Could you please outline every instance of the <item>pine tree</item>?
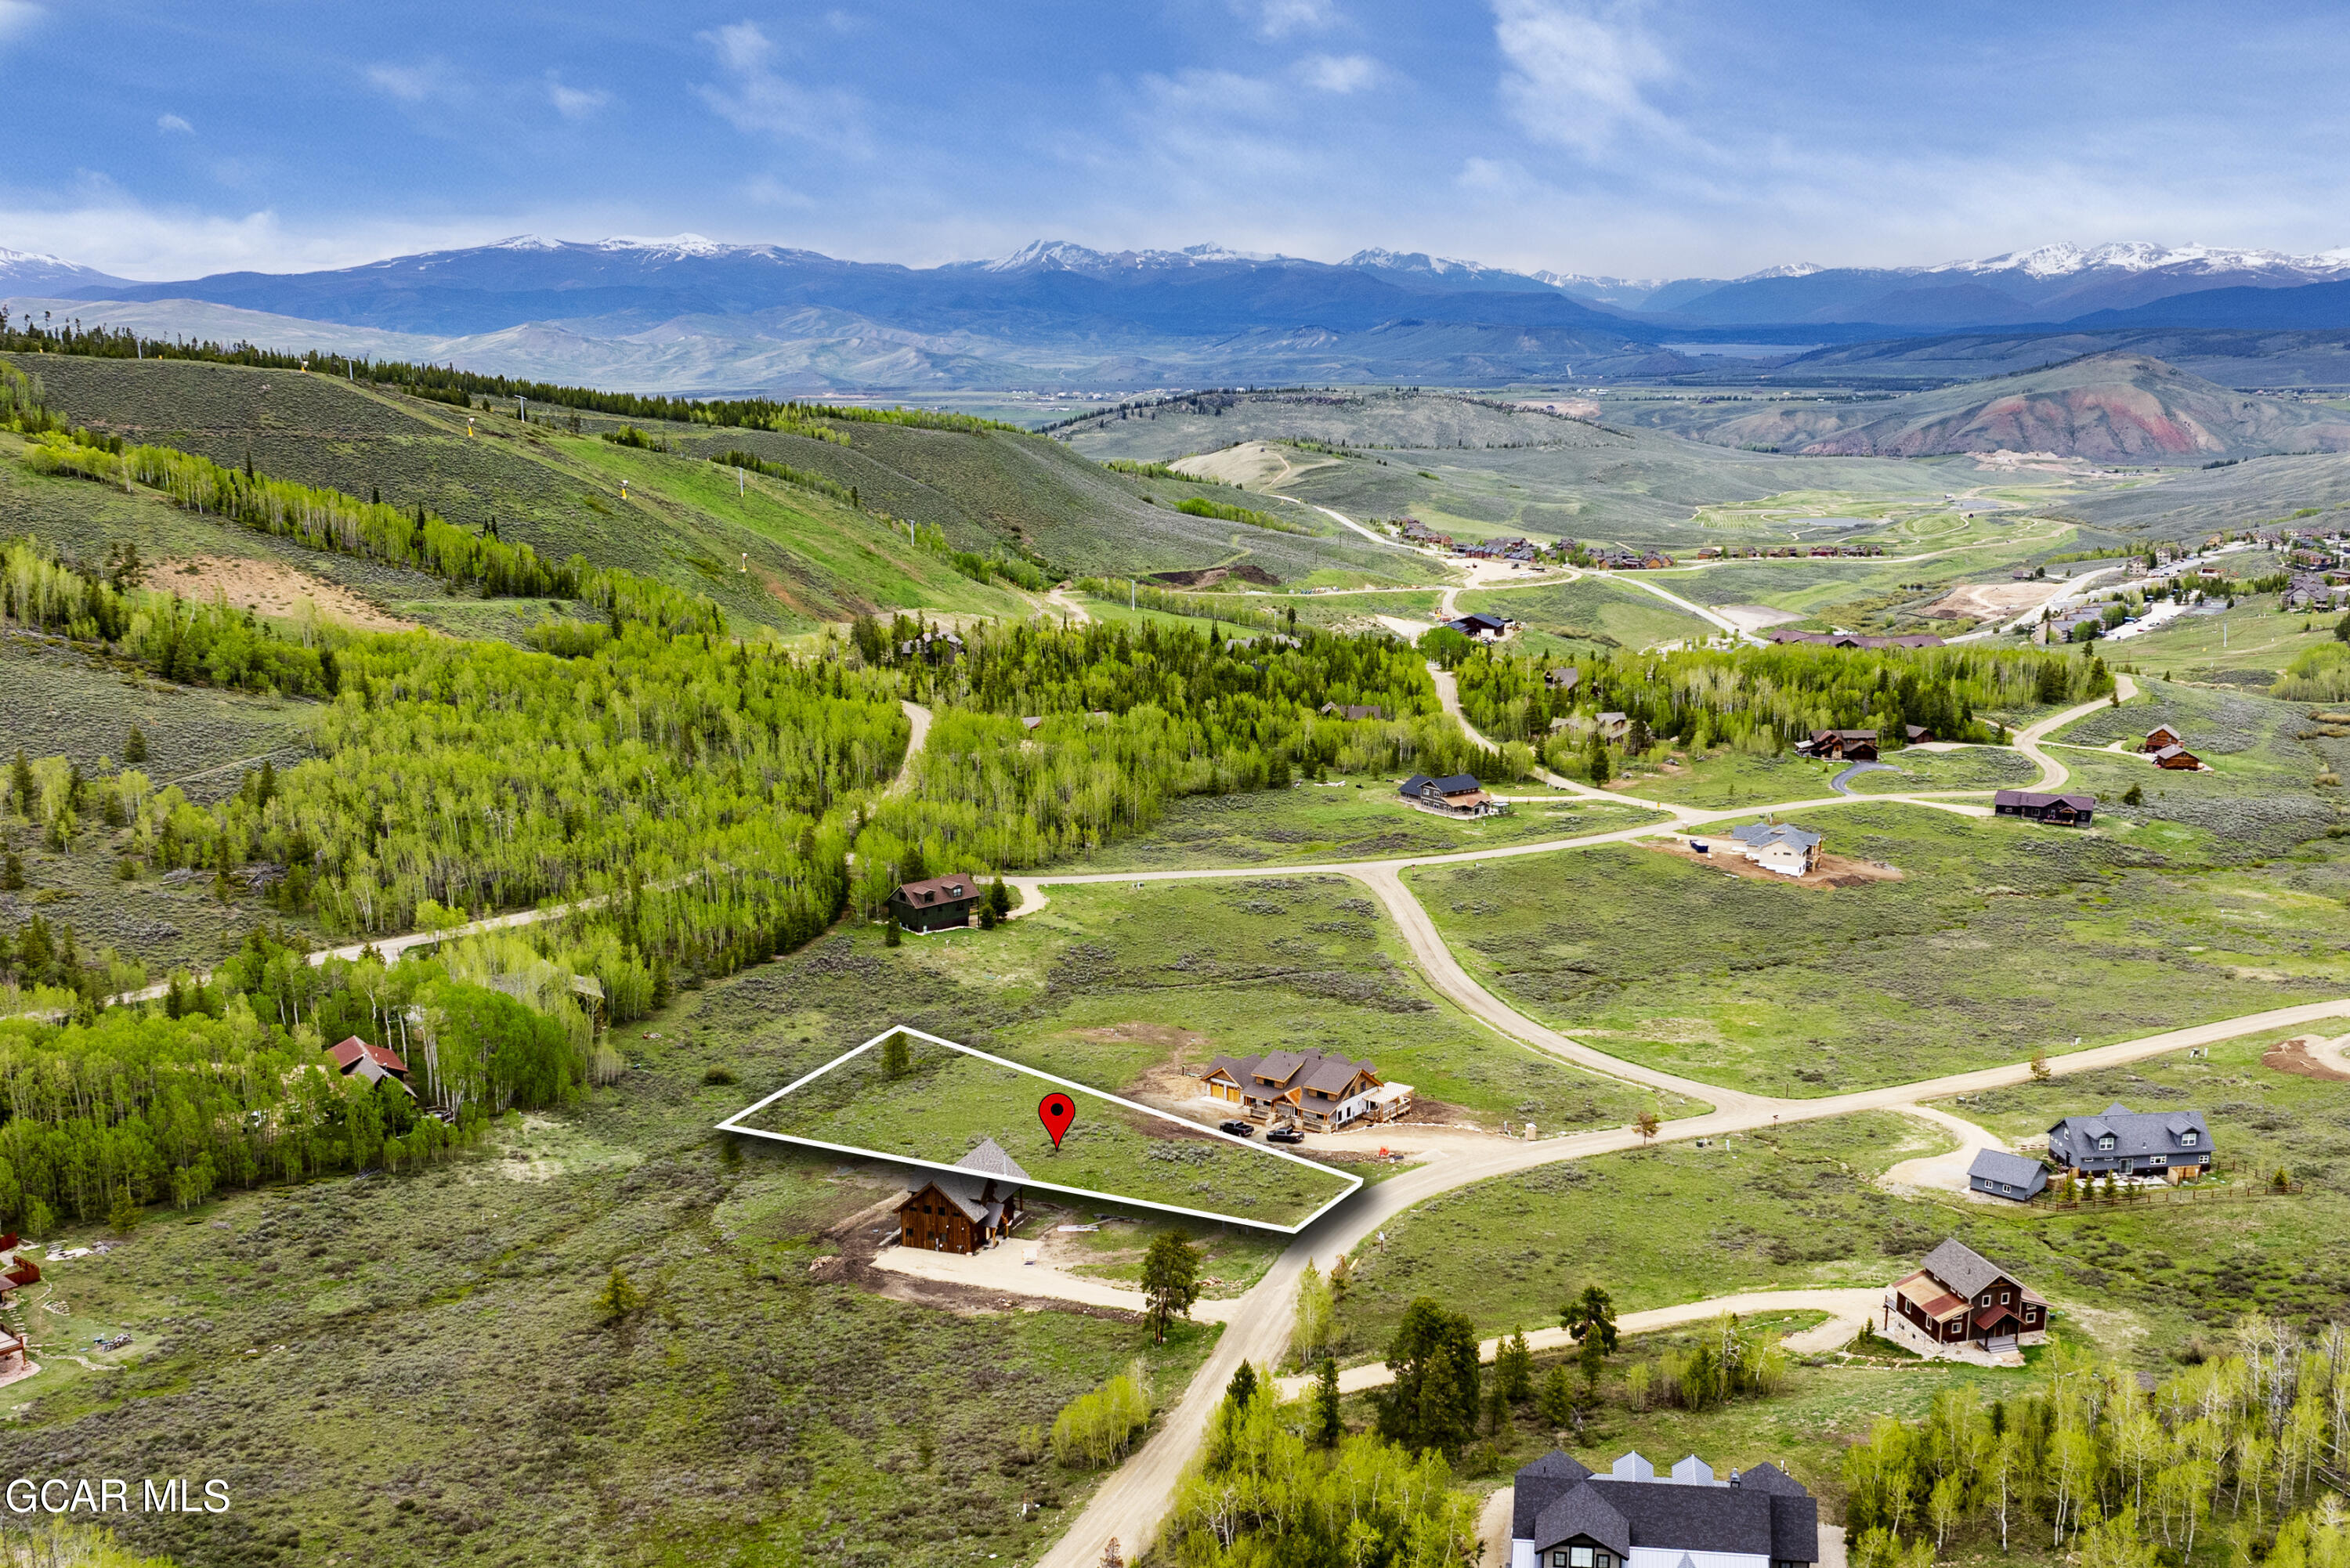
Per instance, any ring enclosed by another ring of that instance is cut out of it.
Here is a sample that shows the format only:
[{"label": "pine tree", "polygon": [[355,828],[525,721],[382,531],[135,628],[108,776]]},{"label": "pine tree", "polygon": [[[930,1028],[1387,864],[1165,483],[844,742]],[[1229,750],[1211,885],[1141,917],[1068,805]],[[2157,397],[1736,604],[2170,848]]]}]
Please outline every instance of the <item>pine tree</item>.
[{"label": "pine tree", "polygon": [[147,761],[149,753],[147,740],[140,726],[133,725],[123,747],[123,760],[128,763],[141,763]]},{"label": "pine tree", "polygon": [[1335,1448],[1344,1432],[1337,1370],[1335,1358],[1325,1356],[1319,1365],[1314,1397],[1315,1437],[1320,1447]]}]

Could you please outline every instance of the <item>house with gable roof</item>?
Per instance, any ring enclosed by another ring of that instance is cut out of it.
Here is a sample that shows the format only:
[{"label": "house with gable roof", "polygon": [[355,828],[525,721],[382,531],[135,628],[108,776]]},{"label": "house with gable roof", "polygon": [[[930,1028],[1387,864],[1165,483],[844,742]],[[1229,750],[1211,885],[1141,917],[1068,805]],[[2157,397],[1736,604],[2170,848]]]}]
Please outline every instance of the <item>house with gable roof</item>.
[{"label": "house with gable roof", "polygon": [[327,1053],[340,1075],[359,1078],[372,1085],[388,1080],[414,1098],[414,1092],[406,1081],[409,1069],[403,1059],[393,1051],[351,1036],[328,1048]]},{"label": "house with gable roof", "polygon": [[2174,1183],[2208,1173],[2213,1158],[2212,1138],[2202,1114],[2195,1111],[2133,1112],[2117,1101],[2095,1116],[2064,1117],[2049,1129],[2050,1159],[2082,1179],[2110,1176],[2131,1178],[2158,1177]]},{"label": "house with gable roof", "polygon": [[900,1242],[903,1246],[968,1254],[985,1249],[1026,1218],[1021,1186],[1029,1176],[990,1137],[957,1162],[953,1172],[938,1172],[905,1197],[897,1209]]},{"label": "house with gable roof", "polygon": [[1691,1454],[1660,1476],[1638,1452],[1626,1453],[1602,1476],[1562,1451],[1555,1450],[1516,1471],[1512,1500],[1510,1568],[1807,1568],[1820,1560],[1820,1536],[1816,1500],[1799,1483],[1768,1462],[1719,1480],[1708,1464]]},{"label": "house with gable roof", "polygon": [[1889,1287],[1884,1303],[1884,1326],[1893,1330],[1896,1319],[1939,1349],[1976,1346],[1994,1355],[2014,1350],[2021,1344],[2037,1344],[2044,1338],[2049,1320],[2048,1303],[2003,1270],[1955,1239],[1946,1239],[1926,1256],[1919,1268]]},{"label": "house with gable roof", "polygon": [[1822,834],[1788,824],[1769,822],[1745,825],[1732,829],[1728,836],[1738,843],[1744,859],[1779,874],[1799,877],[1812,871],[1818,848],[1825,839]]},{"label": "house with gable roof", "polygon": [[2039,1160],[1998,1149],[1985,1148],[1979,1150],[1969,1170],[1969,1189],[1972,1192],[2018,1202],[2029,1202],[2047,1188],[2048,1171]]},{"label": "house with gable roof", "polygon": [[1410,1106],[1411,1085],[1388,1083],[1378,1075],[1372,1063],[1311,1050],[1278,1051],[1245,1057],[1216,1056],[1201,1080],[1209,1098],[1240,1107],[1251,1119],[1291,1121],[1313,1130],[1332,1131],[1366,1117],[1378,1121],[1392,1120]]},{"label": "house with gable roof", "polygon": [[1473,817],[1501,814],[1504,805],[1486,793],[1475,776],[1464,774],[1438,778],[1414,774],[1399,787],[1401,797],[1420,809],[1436,814],[1461,817]]}]

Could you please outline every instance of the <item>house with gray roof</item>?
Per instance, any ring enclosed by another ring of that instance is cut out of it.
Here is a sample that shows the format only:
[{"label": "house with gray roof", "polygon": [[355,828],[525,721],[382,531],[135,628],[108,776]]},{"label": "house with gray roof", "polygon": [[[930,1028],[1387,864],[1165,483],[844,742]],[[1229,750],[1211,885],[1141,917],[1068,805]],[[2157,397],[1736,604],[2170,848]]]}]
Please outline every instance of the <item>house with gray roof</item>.
[{"label": "house with gray roof", "polygon": [[1890,1332],[1898,1322],[1942,1352],[1973,1345],[1999,1355],[2043,1338],[2049,1323],[2049,1303],[2005,1271],[1954,1239],[1947,1239],[1926,1256],[1919,1268],[1889,1287],[1884,1303],[1884,1326]]},{"label": "house with gray roof", "polygon": [[1381,1120],[1391,1119],[1409,1106],[1409,1085],[1386,1084],[1370,1063],[1310,1049],[1298,1051],[1276,1051],[1245,1057],[1216,1056],[1202,1078],[1209,1098],[1242,1108],[1251,1119],[1290,1121],[1315,1130],[1335,1130],[1367,1116]]},{"label": "house with gray roof", "polygon": [[1969,1170],[1969,1188],[1973,1192],[2019,1202],[2029,1202],[2046,1189],[2048,1171],[2039,1160],[1998,1149],[1980,1149]]},{"label": "house with gray roof", "polygon": [[971,1254],[991,1245],[1026,1218],[1020,1185],[1031,1178],[991,1138],[985,1138],[950,1170],[936,1173],[905,1197],[897,1210],[901,1245],[935,1251]]},{"label": "house with gray roof", "polygon": [[1740,846],[1740,853],[1749,861],[1783,875],[1800,877],[1812,870],[1824,835],[1784,823],[1764,823],[1745,825],[1731,830],[1729,836]]},{"label": "house with gray roof", "polygon": [[1504,808],[1486,792],[1474,775],[1465,774],[1438,778],[1415,774],[1399,785],[1399,796],[1419,808],[1437,814],[1463,817],[1473,817],[1498,814]]},{"label": "house with gray roof", "polygon": [[2202,1114],[2195,1111],[2133,1112],[2117,1101],[2095,1116],[2064,1117],[2049,1129],[2050,1159],[2083,1180],[2106,1176],[2161,1178],[2173,1183],[2208,1173],[2213,1156],[2212,1138]]},{"label": "house with gray roof", "polygon": [[1604,1476],[1555,1449],[1517,1471],[1513,1492],[1510,1568],[1674,1568],[1701,1563],[1707,1568],[1803,1568],[1820,1560],[1817,1502],[1803,1486],[1769,1463],[1718,1480],[1710,1466],[1691,1454],[1662,1476],[1637,1451],[1623,1455]]}]

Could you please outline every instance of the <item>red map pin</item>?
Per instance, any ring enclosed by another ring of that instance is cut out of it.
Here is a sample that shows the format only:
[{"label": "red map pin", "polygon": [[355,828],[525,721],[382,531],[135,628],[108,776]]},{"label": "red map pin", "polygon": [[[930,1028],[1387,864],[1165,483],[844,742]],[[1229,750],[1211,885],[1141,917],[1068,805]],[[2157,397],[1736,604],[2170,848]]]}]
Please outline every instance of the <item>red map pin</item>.
[{"label": "red map pin", "polygon": [[1038,1105],[1038,1116],[1052,1138],[1056,1152],[1065,1135],[1076,1117],[1076,1107],[1072,1099],[1065,1094],[1055,1093],[1045,1097]]}]

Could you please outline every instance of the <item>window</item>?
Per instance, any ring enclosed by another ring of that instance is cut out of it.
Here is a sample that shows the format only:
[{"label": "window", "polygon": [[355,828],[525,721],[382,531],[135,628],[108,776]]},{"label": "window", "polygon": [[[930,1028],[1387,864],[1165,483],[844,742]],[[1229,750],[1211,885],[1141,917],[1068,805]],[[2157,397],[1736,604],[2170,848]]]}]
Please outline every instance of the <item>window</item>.
[{"label": "window", "polygon": [[1980,1297],[1979,1305],[1987,1306],[1991,1304],[1991,1297],[1990,1292],[1986,1292]]},{"label": "window", "polygon": [[2003,1290],[2000,1294],[2000,1304],[2008,1304],[2011,1300],[2011,1293]]},{"label": "window", "polygon": [[2195,1147],[2199,1140],[2199,1134],[2191,1129],[2181,1134],[2180,1141],[2183,1147]]},{"label": "window", "polygon": [[1568,1554],[1569,1568],[1593,1568],[1593,1548],[1586,1546],[1577,1546],[1570,1548]]},{"label": "window", "polygon": [[2110,1150],[2115,1148],[2116,1140],[2113,1135],[2105,1135],[2098,1139],[2096,1147],[2102,1150]]}]

